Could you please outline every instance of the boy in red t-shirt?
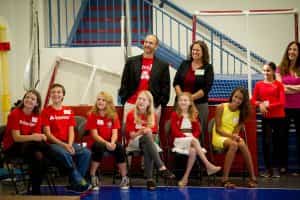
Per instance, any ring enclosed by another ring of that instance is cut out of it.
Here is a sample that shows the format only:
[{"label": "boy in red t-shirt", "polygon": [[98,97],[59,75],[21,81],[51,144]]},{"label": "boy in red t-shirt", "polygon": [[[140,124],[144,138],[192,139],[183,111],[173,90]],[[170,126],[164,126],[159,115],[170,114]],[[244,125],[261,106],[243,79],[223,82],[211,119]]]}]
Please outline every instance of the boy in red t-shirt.
[{"label": "boy in red t-shirt", "polygon": [[[50,97],[53,104],[45,108],[42,112],[42,123],[44,127],[44,131],[46,134],[52,148],[58,155],[58,159],[62,161],[70,173],[69,175],[70,183],[69,189],[74,191],[81,192],[85,191],[90,188],[90,184],[85,181],[84,177],[89,166],[91,154],[89,150],[80,146],[79,144],[74,143],[75,134],[74,133],[74,129],[75,123],[73,111],[67,106],[63,106],[62,102],[65,95],[65,89],[62,85],[58,84],[53,84],[50,89]],[[73,156],[75,158],[73,161]]]}]

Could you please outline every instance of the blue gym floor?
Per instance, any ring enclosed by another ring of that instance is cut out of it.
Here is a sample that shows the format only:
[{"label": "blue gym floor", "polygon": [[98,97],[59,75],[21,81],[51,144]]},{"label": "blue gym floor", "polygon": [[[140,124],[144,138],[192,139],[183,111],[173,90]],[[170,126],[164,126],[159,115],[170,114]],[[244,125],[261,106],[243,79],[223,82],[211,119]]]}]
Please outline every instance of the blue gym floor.
[{"label": "blue gym floor", "polygon": [[[99,191],[89,191],[85,193],[80,195],[82,200],[123,200],[191,200],[195,199],[208,200],[236,200],[234,199],[243,200],[269,200],[267,199],[276,200],[300,200],[300,189],[267,188],[267,189],[262,188],[254,189],[245,188],[227,189],[222,188],[218,187],[188,187],[183,189],[176,187],[159,187],[154,191],[149,191],[144,187],[133,187],[127,190],[122,190],[117,186],[102,186]],[[58,195],[78,195],[71,192],[66,191],[63,186],[58,186]]]}]

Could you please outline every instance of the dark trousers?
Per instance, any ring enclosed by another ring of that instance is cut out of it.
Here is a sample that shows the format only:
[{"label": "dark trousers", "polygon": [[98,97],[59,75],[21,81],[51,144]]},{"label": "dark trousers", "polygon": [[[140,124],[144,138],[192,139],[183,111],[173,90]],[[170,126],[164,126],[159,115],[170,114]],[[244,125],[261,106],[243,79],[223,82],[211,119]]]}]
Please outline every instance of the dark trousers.
[{"label": "dark trousers", "polygon": [[111,154],[115,157],[117,163],[124,163],[125,161],[125,151],[122,145],[118,143],[116,143],[116,147],[114,151],[111,151],[107,149],[105,144],[103,143],[95,142],[92,146],[92,160],[98,162],[100,162],[102,159],[105,151]]},{"label": "dark trousers", "polygon": [[19,157],[24,158],[29,167],[32,185],[32,194],[40,194],[40,186],[45,175],[50,161],[54,162],[55,157],[56,157],[54,152],[53,152],[48,144],[44,142],[40,142],[30,141],[31,142],[15,143],[10,147],[10,148],[5,151],[5,153],[8,158],[12,158]]},{"label": "dark trousers", "polygon": [[146,174],[147,179],[152,179],[153,175],[153,165],[156,164],[154,165],[158,168],[157,169],[161,168],[164,164],[161,159],[156,147],[152,139],[152,135],[146,134],[148,135],[143,135],[139,140],[139,145],[142,152],[143,152],[144,158],[145,176]]},{"label": "dark trousers", "polygon": [[[295,125],[297,141],[297,146],[298,164],[299,169],[300,167],[300,108],[298,109],[285,109],[286,115],[286,134],[288,138],[288,135],[291,122],[291,120],[293,120],[293,124]],[[286,149],[286,158],[288,158],[288,149]]]},{"label": "dark trousers", "polygon": [[284,149],[288,146],[288,142],[285,130],[284,131],[285,126],[285,122],[284,118],[270,118],[272,119],[263,118],[262,120],[263,142],[263,148],[264,160],[266,169],[285,167],[287,162],[286,152]]}]

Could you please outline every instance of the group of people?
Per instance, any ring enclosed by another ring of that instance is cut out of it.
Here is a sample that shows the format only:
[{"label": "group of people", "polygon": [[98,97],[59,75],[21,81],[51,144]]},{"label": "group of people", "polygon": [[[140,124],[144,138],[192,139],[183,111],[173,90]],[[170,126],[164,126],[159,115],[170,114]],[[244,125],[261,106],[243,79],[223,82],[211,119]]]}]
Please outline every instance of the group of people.
[{"label": "group of people", "polygon": [[300,55],[299,57],[300,46],[300,42],[293,41],[288,44],[281,62],[278,67],[272,62],[267,63],[263,67],[264,80],[257,82],[254,89],[251,103],[258,108],[258,110],[262,115],[263,149],[264,162],[266,170],[260,176],[267,177],[279,178],[281,174],[286,173],[288,168],[288,141],[290,125],[293,120],[296,132],[298,152],[298,164],[300,164],[300,116],[299,118],[300,110]]},{"label": "group of people", "polygon": [[[160,148],[156,141],[162,107],[166,106],[169,100],[170,92],[170,77],[168,64],[158,59],[155,55],[155,51],[159,44],[158,38],[154,35],[146,35],[144,42],[144,51],[142,55],[129,58],[125,64],[118,95],[124,108],[123,120],[118,117],[112,95],[106,92],[100,92],[87,118],[86,129],[89,133],[86,148],[74,143],[75,137],[74,129],[75,123],[74,114],[71,108],[62,104],[66,93],[64,86],[57,83],[52,85],[50,91],[50,97],[52,104],[43,109],[41,113],[41,96],[35,89],[26,92],[20,104],[10,113],[3,142],[4,152],[10,156],[21,155],[27,160],[31,168],[32,194],[39,194],[41,182],[47,170],[47,164],[52,163],[57,165],[69,175],[69,189],[81,192],[91,188],[98,189],[100,184],[96,172],[100,165],[104,153],[108,152],[114,156],[121,176],[120,188],[125,189],[129,187],[130,180],[127,175],[126,154],[126,149],[133,149],[142,151],[146,183],[148,190],[154,190],[156,185],[152,175],[154,164],[160,176],[167,179],[174,179],[175,175],[167,169],[159,154]],[[183,187],[187,185],[191,170],[197,157],[204,163],[208,176],[220,171],[221,167],[213,164],[206,158],[206,151],[201,145],[200,134],[206,132],[208,115],[208,95],[214,79],[213,67],[209,62],[208,48],[203,41],[194,41],[190,48],[190,56],[188,60],[183,61],[176,73],[173,84],[176,94],[174,110],[170,118],[173,151],[184,154],[188,156],[184,175],[178,178],[178,186]],[[263,116],[264,144],[264,153],[267,170],[272,169],[273,165],[270,161],[269,140],[271,134],[275,137],[274,148],[287,141],[287,136],[283,134],[285,115],[294,119],[297,131],[299,131],[299,112],[300,78],[299,43],[295,42],[289,45],[283,61],[277,71],[280,79],[275,80],[276,67],[272,62],[264,66],[265,80],[256,84],[251,102],[258,107]],[[212,142],[214,147],[227,150],[223,168],[222,185],[227,188],[236,187],[229,179],[229,173],[237,150],[241,151],[249,172],[249,187],[256,187],[257,183],[250,152],[244,140],[239,136],[239,132],[250,114],[250,102],[247,90],[238,86],[232,93],[227,103],[223,103],[217,106],[213,131]],[[281,157],[277,160],[281,171],[286,170],[287,164],[285,154],[286,149],[275,148],[273,155]],[[124,124],[126,135],[126,147],[119,142],[121,125]]]}]

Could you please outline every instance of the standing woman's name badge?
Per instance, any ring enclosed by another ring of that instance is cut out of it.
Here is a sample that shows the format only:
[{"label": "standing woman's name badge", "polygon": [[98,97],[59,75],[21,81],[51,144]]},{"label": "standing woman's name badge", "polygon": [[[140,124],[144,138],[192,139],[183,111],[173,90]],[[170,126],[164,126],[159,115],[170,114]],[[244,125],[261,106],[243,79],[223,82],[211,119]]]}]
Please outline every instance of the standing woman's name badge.
[{"label": "standing woman's name badge", "polygon": [[97,120],[97,125],[103,125],[104,124],[103,120]]},{"label": "standing woman's name badge", "polygon": [[194,75],[204,75],[205,70],[203,69],[196,69],[194,73],[196,74]]}]

